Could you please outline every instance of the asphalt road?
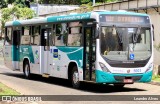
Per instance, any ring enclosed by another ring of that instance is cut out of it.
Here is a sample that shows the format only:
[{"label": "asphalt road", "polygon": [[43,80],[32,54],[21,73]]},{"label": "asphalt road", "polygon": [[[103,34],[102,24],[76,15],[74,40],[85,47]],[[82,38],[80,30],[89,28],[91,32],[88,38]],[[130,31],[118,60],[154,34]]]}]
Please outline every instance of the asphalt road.
[{"label": "asphalt road", "polygon": [[[111,85],[99,85],[91,83],[83,83],[81,89],[73,89],[69,81],[63,79],[53,78],[43,78],[40,76],[36,75],[30,80],[24,78],[23,73],[15,71],[11,71],[11,70],[4,67],[5,66],[0,66],[0,82],[1,82],[14,89],[22,94],[29,95],[160,95],[160,86],[142,83],[135,83],[130,85],[126,85],[123,89],[116,89]],[[90,102],[78,101],[77,104],[87,104],[91,103],[98,104],[100,103],[95,101]],[[54,102],[56,104],[73,104],[76,102],[68,101],[66,102]],[[143,101],[137,102],[130,102],[126,101],[125,103],[134,103],[145,104],[147,103]],[[124,104],[124,102],[110,102],[112,101],[108,102],[107,103],[113,104],[117,103],[118,104]],[[148,102],[148,104],[151,104],[160,103],[160,102]],[[53,102],[51,102],[46,102],[42,104],[50,103],[53,104]],[[101,103],[106,104],[106,103],[105,101],[101,101]],[[41,104],[43,102],[38,102],[38,104],[40,103]]]}]

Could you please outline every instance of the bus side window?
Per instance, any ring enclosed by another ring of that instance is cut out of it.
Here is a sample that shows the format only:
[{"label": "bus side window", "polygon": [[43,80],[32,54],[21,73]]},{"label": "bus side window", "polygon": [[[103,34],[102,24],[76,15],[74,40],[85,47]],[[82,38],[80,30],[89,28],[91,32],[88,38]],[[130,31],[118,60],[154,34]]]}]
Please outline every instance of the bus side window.
[{"label": "bus side window", "polygon": [[67,35],[67,24],[66,23],[62,23],[60,24],[56,24],[56,30],[55,43],[56,46],[65,46],[66,45]]},{"label": "bus side window", "polygon": [[68,40],[67,44],[68,42],[68,46],[80,46],[81,45],[82,31],[82,24],[79,22],[70,22],[69,25],[69,29]]},{"label": "bus side window", "polygon": [[40,39],[40,26],[32,26],[32,30],[31,41],[31,45],[39,45]]},{"label": "bus side window", "polygon": [[12,28],[11,27],[7,27],[5,30],[5,40],[4,44],[7,45],[11,45],[12,41],[11,43],[12,40],[11,38],[12,36]]},{"label": "bus side window", "polygon": [[21,43],[23,45],[30,45],[30,39],[31,31],[31,27],[29,26],[25,26],[21,28],[23,29],[22,30]]},{"label": "bus side window", "polygon": [[49,41],[52,41],[53,45],[55,45],[55,41],[56,31],[56,26],[57,25],[53,24],[53,32],[51,37],[53,38]]}]

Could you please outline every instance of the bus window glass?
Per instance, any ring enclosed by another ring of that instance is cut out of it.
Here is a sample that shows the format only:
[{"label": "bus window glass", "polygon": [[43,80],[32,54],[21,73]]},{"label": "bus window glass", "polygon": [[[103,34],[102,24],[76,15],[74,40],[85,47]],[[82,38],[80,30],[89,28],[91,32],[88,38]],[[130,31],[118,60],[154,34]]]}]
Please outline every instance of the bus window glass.
[{"label": "bus window glass", "polygon": [[12,28],[11,27],[7,27],[6,30],[6,36],[5,41],[5,45],[11,45],[12,41],[11,43],[12,39],[11,41],[12,33]]},{"label": "bus window glass", "polygon": [[46,30],[48,31],[49,39],[49,46],[53,46],[54,44],[54,36],[56,33],[56,28],[54,24],[53,27],[53,31],[50,29]]},{"label": "bus window glass", "polygon": [[31,44],[34,45],[39,45],[40,39],[40,26],[33,26],[32,29]]},{"label": "bus window glass", "polygon": [[52,37],[53,39],[53,34],[51,30],[51,29],[48,30],[49,38],[49,46],[53,46],[53,40]]},{"label": "bus window glass", "polygon": [[[142,39],[146,39],[144,44],[146,44],[147,48],[147,50],[150,50],[151,48],[151,44],[150,46],[151,40],[150,33],[149,29],[144,31],[144,36],[145,36],[147,36]],[[145,35],[145,34],[146,34],[147,35]]]},{"label": "bus window glass", "polygon": [[[138,61],[140,60],[144,60],[148,59],[151,55],[151,37],[150,28],[139,27],[135,28],[117,27],[118,28],[112,27],[102,27],[101,42],[101,52],[103,56],[110,60],[114,60],[125,61],[129,60],[129,54],[134,54],[134,60]],[[144,54],[146,55],[143,55]]]},{"label": "bus window glass", "polygon": [[53,33],[51,35],[50,44],[51,42],[54,46],[55,43],[55,41],[54,37],[56,34],[56,25],[54,23],[53,28]]},{"label": "bus window glass", "polygon": [[66,45],[67,35],[68,31],[67,33],[67,24],[66,23],[62,23],[60,24],[56,24],[56,30],[55,43],[56,46],[65,46]]},{"label": "bus window glass", "polygon": [[28,26],[24,26],[26,27],[22,27],[22,31],[21,42],[22,45],[29,45],[30,43],[30,38],[31,28]]},{"label": "bus window glass", "polygon": [[69,25],[69,29],[68,40],[67,44],[68,42],[68,46],[80,46],[81,44],[82,29],[82,24],[79,22],[70,22]]}]

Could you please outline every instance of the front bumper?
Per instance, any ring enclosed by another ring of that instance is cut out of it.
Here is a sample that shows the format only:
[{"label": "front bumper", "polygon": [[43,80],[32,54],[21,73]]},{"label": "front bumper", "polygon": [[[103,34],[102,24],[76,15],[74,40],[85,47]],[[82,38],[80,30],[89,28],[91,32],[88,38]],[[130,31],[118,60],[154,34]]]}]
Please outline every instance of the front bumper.
[{"label": "front bumper", "polygon": [[127,77],[128,77],[132,78],[134,82],[150,82],[152,77],[152,71],[146,72],[147,73],[137,74],[116,74],[105,72],[104,71],[96,70],[96,82],[99,83],[123,83],[123,79]]}]

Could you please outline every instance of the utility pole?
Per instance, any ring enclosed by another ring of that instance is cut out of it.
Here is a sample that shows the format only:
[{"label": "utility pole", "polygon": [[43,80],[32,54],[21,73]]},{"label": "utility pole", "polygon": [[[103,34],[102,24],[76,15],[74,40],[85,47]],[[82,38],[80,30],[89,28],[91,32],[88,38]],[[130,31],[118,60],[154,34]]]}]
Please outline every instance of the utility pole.
[{"label": "utility pole", "polygon": [[37,4],[37,16],[39,16],[39,5],[38,0],[36,0]]},{"label": "utility pole", "polygon": [[95,0],[93,0],[93,6],[95,6]]}]

